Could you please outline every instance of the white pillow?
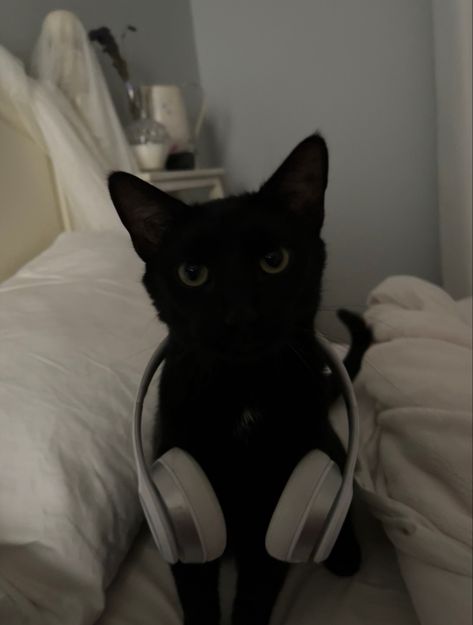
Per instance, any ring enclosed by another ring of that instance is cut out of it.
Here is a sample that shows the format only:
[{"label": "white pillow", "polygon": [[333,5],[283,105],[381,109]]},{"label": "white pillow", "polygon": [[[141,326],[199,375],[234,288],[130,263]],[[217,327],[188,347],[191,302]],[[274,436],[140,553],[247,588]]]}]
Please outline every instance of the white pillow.
[{"label": "white pillow", "polygon": [[[0,287],[0,552],[0,624],[16,625],[20,623],[78,625],[94,623],[104,606],[104,591],[114,575],[137,530],[141,515],[135,487],[135,476],[130,441],[132,405],[139,380],[150,353],[167,331],[159,322],[140,282],[143,266],[132,249],[127,236],[109,233],[71,233],[61,235],[50,248]],[[155,408],[156,384],[147,402],[148,431]]]}]

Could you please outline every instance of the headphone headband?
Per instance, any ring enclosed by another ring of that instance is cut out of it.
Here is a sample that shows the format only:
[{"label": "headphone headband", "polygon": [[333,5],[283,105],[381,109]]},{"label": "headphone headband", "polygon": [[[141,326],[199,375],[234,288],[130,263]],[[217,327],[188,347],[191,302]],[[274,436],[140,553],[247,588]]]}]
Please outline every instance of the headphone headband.
[{"label": "headphone headband", "polygon": [[[328,557],[345,517],[352,498],[354,476],[359,444],[359,419],[355,394],[348,374],[338,355],[329,342],[317,332],[317,339],[323,351],[330,369],[341,383],[342,395],[346,406],[349,428],[347,457],[342,476],[342,483],[327,517],[321,541],[314,550],[313,559],[320,561]],[[133,448],[137,468],[139,493],[154,493],[162,501],[161,495],[154,484],[145,460],[141,432],[143,403],[152,378],[164,359],[169,339],[165,338],[151,356],[140,383],[135,403],[133,422]],[[156,541],[161,544],[163,551],[169,549],[168,557],[164,552],[163,554],[168,561],[176,561],[177,547],[171,532],[166,528],[171,526],[163,522],[162,530],[166,535],[165,540],[160,541],[158,536],[154,536]]]}]

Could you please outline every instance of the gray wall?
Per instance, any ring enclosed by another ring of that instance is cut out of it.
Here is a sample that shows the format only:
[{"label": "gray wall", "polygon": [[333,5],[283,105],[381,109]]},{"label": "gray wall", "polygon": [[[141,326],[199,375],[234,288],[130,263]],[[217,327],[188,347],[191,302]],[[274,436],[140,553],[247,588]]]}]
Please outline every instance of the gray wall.
[{"label": "gray wall", "polygon": [[[125,50],[135,82],[187,82],[202,79],[210,102],[209,122],[206,131],[208,162],[226,165],[231,190],[256,188],[299,140],[317,128],[325,134],[332,154],[325,234],[330,254],[325,286],[325,307],[347,306],[362,307],[368,291],[387,275],[406,273],[437,281],[439,277],[438,222],[437,216],[433,44],[431,0],[242,0],[194,0],[190,9],[189,0],[67,0],[59,7],[73,10],[88,29],[107,24],[116,35],[130,22],[140,30],[129,36]],[[5,0],[0,3],[0,43],[27,61],[45,13],[59,6],[52,0]],[[125,99],[122,86],[108,58],[98,54],[120,112],[125,119]]]},{"label": "gray wall", "polygon": [[[108,26],[117,38],[128,23],[138,28],[138,32],[127,35],[124,49],[134,81],[138,83],[176,83],[198,81],[199,77],[189,0],[93,0],[0,0],[0,43],[27,63],[38,35],[43,18],[49,11],[60,8],[73,11],[81,20],[87,30],[101,26]],[[98,52],[98,57],[101,63],[121,117],[126,119],[126,100],[121,82],[112,66],[109,58]]]},{"label": "gray wall", "polygon": [[322,130],[331,149],[331,166],[325,235],[329,251],[325,306],[363,306],[368,291],[389,274],[414,274],[437,282],[439,275],[432,14],[430,0],[281,0],[197,0],[192,6],[201,78],[209,98],[212,125],[211,146],[214,161],[222,161],[229,173],[231,189],[256,188],[299,140],[316,129]]}]

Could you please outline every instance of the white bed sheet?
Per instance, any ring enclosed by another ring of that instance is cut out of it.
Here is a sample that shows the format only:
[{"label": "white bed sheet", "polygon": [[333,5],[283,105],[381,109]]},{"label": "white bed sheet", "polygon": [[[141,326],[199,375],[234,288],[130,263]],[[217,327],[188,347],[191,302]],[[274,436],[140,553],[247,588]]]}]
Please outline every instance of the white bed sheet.
[{"label": "white bed sheet", "polygon": [[[139,528],[141,520],[131,442],[131,416],[136,389],[149,356],[166,333],[140,283],[144,265],[133,252],[128,236],[111,233],[69,233],[60,235],[53,245],[0,286],[0,625],[93,625],[105,606],[104,588],[112,581]],[[152,388],[145,406],[144,425],[148,427],[153,417],[157,388]]]},{"label": "white bed sheet", "polygon": [[[352,578],[337,578],[318,565],[297,565],[292,568],[275,609],[270,625],[312,625],[319,623],[334,625],[418,625],[418,621],[398,568],[395,552],[377,521],[362,507],[358,507],[356,522],[363,549],[364,563],[359,573]],[[144,527],[108,592],[106,610],[96,625],[182,625],[182,618],[170,568],[160,557],[149,533]],[[221,590],[223,601],[224,625],[228,625],[235,578],[233,562],[225,561],[222,569]]]}]

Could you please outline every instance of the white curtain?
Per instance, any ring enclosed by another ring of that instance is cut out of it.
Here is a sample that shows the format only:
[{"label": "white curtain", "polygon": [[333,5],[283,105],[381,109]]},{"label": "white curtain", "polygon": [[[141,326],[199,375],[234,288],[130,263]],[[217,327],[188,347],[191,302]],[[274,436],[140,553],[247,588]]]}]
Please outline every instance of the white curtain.
[{"label": "white curtain", "polygon": [[440,236],[442,255],[443,287],[454,297],[459,298],[471,295],[472,291],[472,16],[472,0],[433,0],[434,33],[437,103],[438,184],[440,220]]},{"label": "white curtain", "polygon": [[46,17],[33,57],[33,66],[36,79],[27,76],[22,64],[0,45],[0,112],[15,112],[16,121],[46,152],[51,160],[66,229],[77,230],[124,230],[111,201],[107,188],[107,175],[114,169],[136,172],[135,162],[118,119],[103,76],[84,28],[75,15],[65,11],[55,11]]},{"label": "white curtain", "polygon": [[[98,150],[92,150],[86,136],[78,131],[81,123],[64,96],[60,103],[58,98],[41,83],[27,76],[21,62],[0,45],[0,113],[30,136],[49,156],[55,176],[59,198],[64,201],[63,211],[63,219],[67,229],[88,231],[109,230],[125,231],[110,200],[106,182],[110,168],[98,154]],[[87,127],[82,123],[84,133]]]},{"label": "white curtain", "polygon": [[128,171],[136,169],[134,157],[125,137],[123,129],[117,115],[103,74],[85,29],[76,15],[69,11],[57,10],[48,14],[44,19],[39,37],[32,55],[31,64],[31,72],[51,94],[57,105],[90,150],[110,169],[122,169]]}]

